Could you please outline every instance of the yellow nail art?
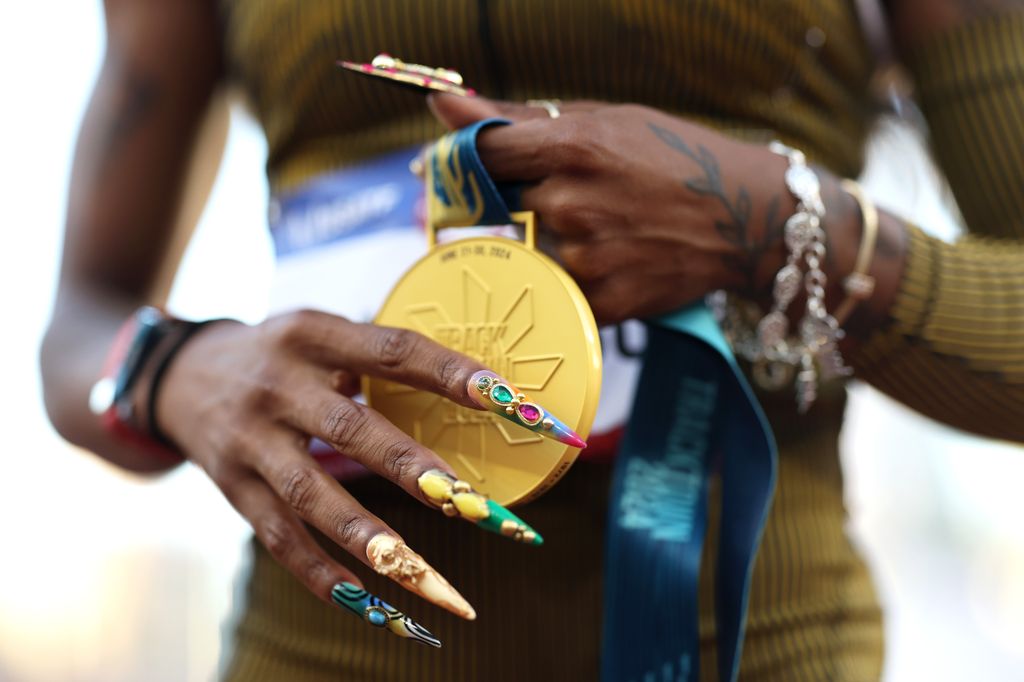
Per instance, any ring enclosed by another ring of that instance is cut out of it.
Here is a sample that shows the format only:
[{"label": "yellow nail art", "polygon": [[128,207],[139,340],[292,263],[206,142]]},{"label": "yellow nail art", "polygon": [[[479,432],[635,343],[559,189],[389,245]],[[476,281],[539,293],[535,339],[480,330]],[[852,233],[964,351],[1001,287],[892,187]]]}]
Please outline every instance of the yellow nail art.
[{"label": "yellow nail art", "polygon": [[479,494],[465,492],[452,495],[451,500],[461,515],[475,522],[487,518],[490,513],[488,508],[486,499]]},{"label": "yellow nail art", "polygon": [[442,504],[451,498],[453,491],[453,480],[443,475],[443,473],[431,470],[427,472],[420,477],[419,482],[419,486],[425,495],[437,504]]},{"label": "yellow nail art", "polygon": [[[433,469],[425,472],[418,479],[418,487],[432,503],[439,507],[446,516],[452,517],[459,516],[491,532],[500,534],[526,544],[539,545],[543,544],[543,538],[511,511],[475,491],[467,481],[458,480],[444,471]],[[513,528],[513,532],[506,531],[509,527]]]}]

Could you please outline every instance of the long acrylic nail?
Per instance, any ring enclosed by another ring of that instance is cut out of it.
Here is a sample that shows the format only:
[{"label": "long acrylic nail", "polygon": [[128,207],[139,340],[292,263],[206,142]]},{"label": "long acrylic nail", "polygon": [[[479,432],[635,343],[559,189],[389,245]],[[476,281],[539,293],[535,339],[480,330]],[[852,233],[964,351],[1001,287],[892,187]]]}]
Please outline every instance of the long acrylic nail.
[{"label": "long acrylic nail", "polygon": [[449,584],[446,579],[401,540],[390,533],[382,532],[373,537],[367,545],[366,554],[375,572],[390,578],[409,590],[437,605],[467,620],[474,620],[476,616],[475,609]]},{"label": "long acrylic nail", "polygon": [[386,628],[396,635],[438,648],[442,646],[441,641],[424,628],[402,613],[376,596],[353,584],[346,582],[342,582],[332,587],[331,598],[334,603],[358,615],[371,625],[380,628]]},{"label": "long acrylic nail", "polygon": [[417,482],[420,489],[429,500],[440,508],[448,516],[458,516],[473,523],[486,530],[509,537],[517,541],[535,545],[543,545],[543,538],[536,531],[508,509],[472,489],[468,482],[456,479],[442,470],[433,469],[425,472],[419,477]]},{"label": "long acrylic nail", "polygon": [[512,422],[546,437],[577,448],[586,448],[586,443],[580,436],[549,412],[530,400],[511,383],[489,370],[481,370],[471,376],[468,387],[470,395],[480,406],[501,416]]}]

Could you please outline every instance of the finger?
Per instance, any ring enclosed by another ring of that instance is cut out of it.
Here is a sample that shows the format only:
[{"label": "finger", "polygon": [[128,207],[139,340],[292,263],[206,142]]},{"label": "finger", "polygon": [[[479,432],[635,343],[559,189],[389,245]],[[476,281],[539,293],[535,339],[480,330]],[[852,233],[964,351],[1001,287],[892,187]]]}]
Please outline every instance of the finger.
[{"label": "finger", "polygon": [[[600,280],[613,279],[624,283],[623,290],[628,296],[629,288],[667,277],[678,277],[679,272],[687,272],[687,282],[710,281],[715,274],[711,267],[694,262],[694,250],[680,246],[678,238],[659,234],[652,228],[652,234],[633,239],[623,238],[624,232],[601,228],[606,226],[592,226],[582,238],[573,238],[573,234],[584,230],[577,224],[575,228],[564,225],[553,229],[561,236],[554,249],[557,259],[580,285]],[[667,291],[672,295],[679,295],[681,285]],[[544,225],[548,226],[547,218],[541,213]],[[651,257],[651,253],[658,254],[657,260]]]},{"label": "finger", "polygon": [[[509,381],[487,369],[477,361],[410,330],[356,323],[324,313],[306,312],[301,319],[306,327],[297,340],[306,356],[335,367],[342,367],[436,393],[466,407],[488,410],[511,422],[545,437],[579,448],[585,447],[585,441],[557,417],[528,398]],[[491,346],[500,343],[500,339],[488,336],[485,330],[473,341],[481,355],[489,355]]]},{"label": "finger", "polygon": [[480,132],[477,138],[477,151],[490,176],[497,181],[507,181],[528,182],[543,179],[557,170],[557,156],[550,154],[553,148],[557,150],[562,143],[562,136],[565,129],[564,118],[551,119],[544,115],[505,126],[492,126]]},{"label": "finger", "polygon": [[521,122],[533,119],[558,118],[539,106],[533,106],[523,103],[493,100],[482,97],[467,98],[446,93],[432,93],[427,97],[428,106],[433,114],[451,131],[462,128],[484,119],[498,117],[508,119],[514,122]]},{"label": "finger", "polygon": [[296,516],[261,478],[252,475],[243,478],[225,491],[234,507],[250,522],[258,539],[273,557],[319,598],[342,607],[360,617],[372,626],[388,629],[395,634],[437,647],[441,646],[440,641],[410,618],[363,589],[361,582],[355,574],[333,560],[312,537]]},{"label": "finger", "polygon": [[348,370],[342,369],[332,371],[329,378],[329,386],[337,393],[350,397],[357,395],[361,390],[361,381],[359,375]]},{"label": "finger", "polygon": [[264,480],[254,474],[249,474],[230,486],[223,486],[229,501],[242,516],[246,518],[252,527],[257,538],[275,560],[292,573],[311,592],[324,602],[329,602],[332,589],[341,582],[348,582],[359,586],[363,585],[357,575],[332,559],[312,537],[296,515],[273,491]]},{"label": "finger", "polygon": [[661,291],[655,285],[658,279],[644,276],[628,278],[613,275],[593,282],[580,282],[581,289],[590,304],[598,325],[616,324],[626,319],[635,318],[640,319],[656,316],[675,309],[700,295],[696,289],[690,298],[680,291]]},{"label": "finger", "polygon": [[298,430],[316,436],[347,456],[402,487],[406,492],[432,507],[441,509],[447,516],[458,516],[477,525],[485,530],[529,544],[540,545],[544,540],[535,530],[506,508],[474,490],[467,482],[457,480],[450,468],[438,455],[410,437],[373,409],[323,389],[312,391],[306,389],[296,403],[292,426]]},{"label": "finger", "polygon": [[363,404],[319,386],[312,388],[306,385],[298,395],[290,395],[287,399],[292,407],[284,421],[294,430],[318,438],[349,458],[397,484],[408,493],[427,503],[419,488],[416,480],[425,471],[433,469],[449,470],[447,464],[435,453],[406,434],[375,410]]},{"label": "finger", "polygon": [[528,108],[535,110],[532,115],[522,114],[536,119],[538,110],[541,117],[558,118],[564,115],[591,113],[598,109],[609,107],[609,103],[592,100],[573,100],[565,102],[557,99],[530,99],[523,103],[506,103],[511,106]]},{"label": "finger", "polygon": [[376,571],[431,602],[469,620],[475,619],[475,610],[445,579],[418,554],[405,545],[398,534],[360,504],[304,452],[297,447],[298,438],[282,433],[265,439],[259,452],[254,454],[256,469],[292,513],[317,528],[342,548],[358,558]]},{"label": "finger", "polygon": [[500,117],[516,122],[538,119],[558,118],[539,102],[547,102],[554,106],[558,114],[588,113],[602,107],[607,107],[607,103],[590,100],[574,100],[567,102],[556,100],[530,100],[526,102],[514,102],[477,97],[470,98],[447,93],[431,93],[427,98],[428,106],[434,115],[450,130],[458,129],[487,118]]},{"label": "finger", "polygon": [[[486,118],[503,117],[511,120],[516,124],[511,126],[494,126],[481,132],[477,139],[477,147],[485,166],[493,178],[497,180],[513,178],[524,181],[542,178],[546,174],[542,155],[538,154],[544,129],[552,122],[544,111],[536,108],[497,102],[480,97],[468,98],[445,94],[433,94],[428,97],[428,105],[437,118],[450,129],[459,129]],[[517,132],[509,138],[508,131],[514,128]],[[495,138],[494,133],[502,133]]]},{"label": "finger", "polygon": [[[327,366],[332,370],[339,368],[358,374],[366,374],[436,393],[466,407],[480,408],[469,393],[469,381],[473,374],[485,368],[481,363],[410,330],[357,323],[326,313],[306,311],[299,314],[300,319],[288,321],[285,325],[302,327],[281,333],[289,335],[289,342],[306,358]],[[476,340],[478,352],[482,355],[490,354],[489,348],[499,339],[484,336]]]},{"label": "finger", "polygon": [[478,97],[468,98],[445,94],[433,94],[428,99],[431,108],[441,121],[454,130],[484,119],[498,116],[510,119],[514,125],[489,127],[477,136],[477,150],[492,179],[526,182],[539,180],[564,167],[570,171],[592,156],[588,138],[593,132],[589,115],[608,104],[586,100],[558,104],[559,117],[552,117],[544,107],[528,106],[524,103],[502,102]]},{"label": "finger", "polygon": [[[508,119],[514,122],[520,122],[550,118],[544,109],[523,104],[491,100],[480,97],[468,98],[445,93],[434,93],[428,96],[428,105],[435,117],[450,130],[460,129],[481,120],[498,117]],[[409,164],[410,171],[421,179],[425,177],[424,164],[430,145],[426,145]]]},{"label": "finger", "polygon": [[443,93],[431,93],[427,98],[428,107],[438,120],[450,130],[454,130],[462,128],[484,119],[503,116],[502,110],[495,101],[482,97],[466,97]]},{"label": "finger", "polygon": [[594,117],[584,114],[562,116],[557,119],[537,118],[505,126],[493,126],[481,131],[477,138],[477,150],[481,160],[493,179],[500,181],[533,182],[555,175],[587,175],[605,166],[607,162],[599,137],[607,127]]},{"label": "finger", "polygon": [[586,182],[572,176],[553,175],[538,183],[530,184],[523,188],[520,195],[522,209],[536,212],[541,228],[558,236],[559,240],[582,240],[591,241],[598,226],[597,221],[603,216],[596,206],[588,205],[585,193],[581,191],[581,185]]}]

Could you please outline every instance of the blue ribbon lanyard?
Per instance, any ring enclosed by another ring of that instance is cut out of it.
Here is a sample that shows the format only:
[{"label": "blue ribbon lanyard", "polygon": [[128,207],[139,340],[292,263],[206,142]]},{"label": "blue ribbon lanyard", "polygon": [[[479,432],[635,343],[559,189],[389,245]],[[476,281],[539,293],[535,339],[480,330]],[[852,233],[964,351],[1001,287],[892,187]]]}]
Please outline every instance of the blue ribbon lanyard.
[{"label": "blue ribbon lanyard", "polygon": [[[702,549],[707,526],[707,496],[709,477],[718,472],[722,487],[720,537],[715,584],[719,680],[732,682],[738,675],[751,574],[773,493],[776,473],[776,449],[770,428],[715,319],[704,304],[696,304],[648,322],[648,342],[635,402],[614,473],[607,540],[602,678],[607,682],[684,682],[699,679],[698,587]],[[511,224],[509,207],[518,204],[514,189],[492,182],[476,151],[476,137],[484,127],[510,123],[500,119],[487,119],[445,136],[431,151],[431,200],[437,209],[454,217],[448,224]]]}]

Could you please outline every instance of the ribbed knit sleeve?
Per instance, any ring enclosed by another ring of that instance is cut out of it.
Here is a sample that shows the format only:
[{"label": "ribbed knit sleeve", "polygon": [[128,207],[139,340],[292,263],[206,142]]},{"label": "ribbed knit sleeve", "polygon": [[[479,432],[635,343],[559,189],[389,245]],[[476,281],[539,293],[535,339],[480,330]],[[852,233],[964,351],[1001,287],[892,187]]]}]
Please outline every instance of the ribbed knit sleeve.
[{"label": "ribbed knit sleeve", "polygon": [[925,415],[956,427],[991,437],[1024,441],[1024,13],[975,21],[924,44],[906,60],[916,80],[919,103],[929,123],[934,154],[949,181],[966,223],[967,235],[953,245],[911,228],[902,286],[891,312],[892,324],[873,335],[851,359],[860,377]]}]

